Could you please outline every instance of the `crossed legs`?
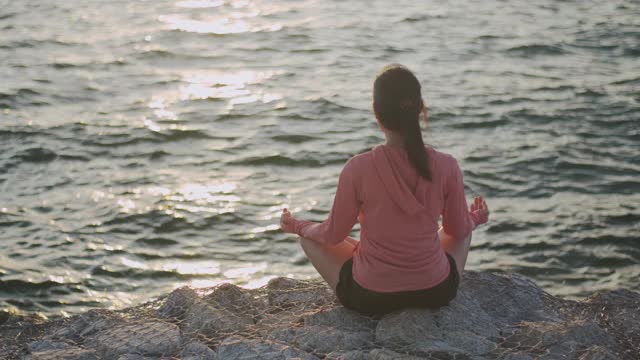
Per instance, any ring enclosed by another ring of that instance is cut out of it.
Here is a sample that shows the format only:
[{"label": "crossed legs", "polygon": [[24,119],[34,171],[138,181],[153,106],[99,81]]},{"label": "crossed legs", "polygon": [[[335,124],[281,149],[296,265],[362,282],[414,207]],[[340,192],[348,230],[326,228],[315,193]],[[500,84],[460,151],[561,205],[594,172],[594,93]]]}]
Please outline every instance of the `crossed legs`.
[{"label": "crossed legs", "polygon": [[355,246],[358,241],[352,238],[348,237],[343,241],[334,246],[330,246],[324,247],[316,242],[299,236],[299,242],[307,257],[318,272],[335,292],[339,277],[340,270],[343,264],[353,256]]}]

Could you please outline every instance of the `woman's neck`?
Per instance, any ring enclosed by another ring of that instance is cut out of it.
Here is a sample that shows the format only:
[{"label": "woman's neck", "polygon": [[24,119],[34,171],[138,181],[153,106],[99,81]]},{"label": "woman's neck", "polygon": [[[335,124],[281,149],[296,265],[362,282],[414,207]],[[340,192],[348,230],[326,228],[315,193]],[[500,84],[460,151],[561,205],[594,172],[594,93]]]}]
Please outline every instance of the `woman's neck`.
[{"label": "woman's neck", "polygon": [[388,131],[384,131],[385,139],[386,140],[384,144],[384,145],[392,147],[402,147],[404,146],[404,142],[401,136],[399,134],[386,130]]}]

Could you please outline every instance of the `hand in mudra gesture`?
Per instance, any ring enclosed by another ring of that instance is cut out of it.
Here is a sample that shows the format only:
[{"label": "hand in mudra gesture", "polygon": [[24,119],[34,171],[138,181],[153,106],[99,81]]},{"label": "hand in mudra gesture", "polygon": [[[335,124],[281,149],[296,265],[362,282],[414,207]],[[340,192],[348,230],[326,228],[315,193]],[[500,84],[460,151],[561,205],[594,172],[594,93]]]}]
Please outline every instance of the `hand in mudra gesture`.
[{"label": "hand in mudra gesture", "polygon": [[286,233],[295,233],[295,226],[296,220],[288,210],[287,208],[284,208],[281,215],[280,222],[280,226],[282,231]]},{"label": "hand in mudra gesture", "polygon": [[476,226],[483,224],[488,222],[490,212],[485,200],[481,196],[477,196],[474,201],[470,206],[469,212]]}]

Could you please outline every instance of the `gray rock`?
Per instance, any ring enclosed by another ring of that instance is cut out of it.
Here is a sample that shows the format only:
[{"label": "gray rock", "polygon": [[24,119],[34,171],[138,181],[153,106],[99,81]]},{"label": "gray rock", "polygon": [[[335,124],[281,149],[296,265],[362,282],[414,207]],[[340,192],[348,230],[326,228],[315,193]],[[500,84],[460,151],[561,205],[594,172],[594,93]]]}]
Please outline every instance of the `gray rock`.
[{"label": "gray rock", "polygon": [[567,359],[578,359],[578,355],[584,348],[580,343],[570,340],[568,341],[555,343],[545,348],[545,353],[537,359],[544,360]]},{"label": "gray rock", "polygon": [[216,353],[210,348],[206,345],[202,343],[196,342],[191,342],[185,346],[181,354],[183,360],[216,360]]},{"label": "gray rock", "polygon": [[374,336],[373,331],[346,331],[332,327],[316,325],[312,326],[276,329],[270,333],[269,339],[291,344],[305,351],[322,354],[326,354],[335,351],[339,351],[363,349],[372,347]]},{"label": "gray rock", "polygon": [[557,311],[558,301],[535,285],[531,280],[521,275],[513,273],[509,274],[498,274],[469,271],[465,271],[464,278],[458,293],[458,298],[462,296],[468,299],[473,299],[494,322],[502,326],[516,324],[522,321],[558,321],[562,320]]},{"label": "gray rock", "polygon": [[546,357],[550,359],[555,358],[577,358],[579,352],[593,345],[599,345],[607,347],[615,347],[614,341],[605,331],[592,321],[578,320],[557,323],[559,322],[524,322],[509,336],[505,340],[504,345],[508,347],[527,349],[527,352],[534,354],[545,354],[542,358]]},{"label": "gray rock", "polygon": [[56,341],[65,340],[70,340],[77,343],[82,342],[85,338],[102,330],[106,329],[115,324],[122,321],[122,316],[116,313],[103,310],[89,310],[87,313],[73,317],[65,322],[63,326],[48,334],[44,339]]},{"label": "gray rock", "polygon": [[535,360],[532,356],[527,354],[523,352],[516,352],[512,353],[505,354],[507,355],[501,358],[504,360]]},{"label": "gray rock", "polygon": [[589,347],[580,357],[579,360],[617,360],[620,358],[615,355],[606,348],[602,346],[597,345]]},{"label": "gray rock", "polygon": [[[31,354],[25,359],[59,359],[156,360],[180,357],[185,360],[317,358],[348,360],[381,359],[502,359],[517,360],[548,359],[595,360],[636,358],[640,350],[640,293],[624,290],[599,292],[583,301],[566,300],[549,295],[522,276],[467,271],[457,297],[449,305],[436,310],[408,309],[387,315],[378,320],[348,310],[336,303],[333,292],[322,282],[276,278],[263,288],[248,290],[229,284],[197,291],[186,288],[178,289],[164,299],[121,311],[90,311],[80,316],[47,322],[23,319],[0,326],[0,348],[7,347],[11,353],[28,349]],[[22,332],[33,334],[35,330],[43,334],[42,338],[18,337]]]},{"label": "gray rock", "polygon": [[593,319],[603,328],[607,328],[609,333],[617,338],[626,347],[633,348],[632,344],[640,344],[640,293],[622,289],[611,291],[601,291],[589,297],[585,300],[581,316],[582,318]]},{"label": "gray rock", "polygon": [[251,339],[246,339],[235,336],[224,340],[217,348],[217,358],[227,360],[280,360],[291,359],[314,360],[318,360],[317,357],[286,344],[268,341]]},{"label": "gray rock", "polygon": [[[469,331],[458,331],[456,332],[446,332],[442,338],[445,342],[454,348],[463,350],[464,353],[473,356],[483,356],[497,349],[498,345],[493,341]],[[441,349],[431,349],[427,348],[427,351],[419,351],[422,352],[439,352]],[[419,346],[418,349],[422,350]]]},{"label": "gray rock", "polygon": [[342,306],[338,306],[334,308],[319,311],[312,314],[303,316],[304,326],[314,326],[318,325],[335,327],[346,330],[365,331],[370,331],[374,330],[378,322],[370,317],[369,317],[347,309]]},{"label": "gray rock", "polygon": [[[381,319],[377,326],[375,336],[376,341],[393,350],[427,355],[442,353],[447,353],[468,356],[477,356],[489,353],[496,348],[497,344],[490,340],[498,336],[497,327],[490,321],[486,321],[487,317],[481,309],[452,305],[436,311],[425,309],[409,309],[387,315]],[[484,321],[485,328],[473,323],[473,321]]]},{"label": "gray rock", "polygon": [[218,308],[225,309],[240,314],[250,314],[255,316],[260,312],[258,308],[263,308],[266,304],[258,299],[254,298],[250,291],[241,288],[235,285],[226,283],[218,286],[208,295],[202,299],[207,303],[215,306]]},{"label": "gray rock", "polygon": [[293,308],[308,308],[335,303],[335,296],[331,290],[325,285],[321,285],[317,283],[292,279],[288,278],[279,277],[270,280],[266,287],[268,294],[269,306],[278,308],[282,310]]},{"label": "gray rock", "polygon": [[192,306],[188,311],[185,317],[186,328],[185,332],[192,334],[200,334],[212,338],[222,338],[233,334],[248,328],[254,324],[254,320],[250,314],[239,314],[203,301],[199,301]]},{"label": "gray rock", "polygon": [[[416,356],[405,353],[401,353],[386,349],[374,349],[370,351],[355,350],[343,353],[341,352],[336,352],[328,354],[324,359],[331,360],[421,360],[434,359],[430,357],[428,358]],[[440,357],[435,358],[440,360]]]},{"label": "gray rock", "polygon": [[369,360],[369,351],[365,350],[352,350],[344,352],[340,351],[334,351],[326,355],[324,359],[327,360]]},{"label": "gray rock", "polygon": [[175,324],[157,321],[151,321],[147,322],[138,322],[122,323],[98,333],[86,342],[93,346],[101,357],[107,359],[116,359],[121,355],[132,353],[137,354],[151,356],[170,356],[178,352],[181,341],[181,334],[179,329]]},{"label": "gray rock", "polygon": [[385,349],[373,349],[369,354],[368,360],[421,360],[426,358],[424,358],[411,355],[398,353],[391,350]]},{"label": "gray rock", "polygon": [[[462,332],[460,331],[470,332],[489,339],[494,339],[500,336],[496,319],[487,313],[480,303],[475,297],[470,296],[468,292],[460,291],[457,297],[447,306],[442,307],[436,311],[430,311],[438,329],[442,332]],[[431,310],[422,310],[426,312]]]},{"label": "gray rock", "polygon": [[28,344],[27,349],[30,353],[40,352],[44,351],[64,349],[72,347],[72,345],[62,342],[58,342],[45,340],[37,340],[39,341],[34,341]]},{"label": "gray rock", "polygon": [[573,341],[579,344],[588,345],[600,345],[610,347],[614,345],[613,339],[601,328],[594,321],[579,320],[574,321],[570,321],[559,324],[557,323],[542,323],[544,331],[542,338],[542,342],[544,346],[554,345],[562,342]]},{"label": "gray rock", "polygon": [[[416,354],[431,355],[444,353],[467,357],[481,357],[499,353],[498,349],[502,331],[512,325],[531,320],[542,321],[549,324],[564,321],[554,306],[557,302],[527,279],[518,275],[498,275],[470,272],[465,272],[465,279],[455,299],[448,305],[436,310],[420,309],[409,309],[384,316],[376,327],[376,340],[390,349]],[[519,337],[519,341],[524,345],[535,346],[541,339]],[[547,349],[551,350],[552,344],[548,344]]]},{"label": "gray rock", "polygon": [[248,291],[231,284],[224,284],[215,288],[213,292],[192,304],[186,313],[185,318],[186,325],[188,333],[196,333],[204,335],[211,338],[225,338],[248,328],[254,325],[259,312],[258,308],[259,300],[255,300]]},{"label": "gray rock", "polygon": [[182,287],[175,290],[168,295],[159,309],[158,309],[159,318],[182,318],[187,311],[199,298],[198,294],[192,288],[186,287]]},{"label": "gray rock", "polygon": [[407,309],[402,311],[390,314],[383,317],[377,325],[375,333],[375,340],[386,346],[393,348],[410,344],[426,339],[437,339],[441,337],[441,332],[437,325],[435,318],[432,312],[428,310],[416,309]]},{"label": "gray rock", "polygon": [[148,357],[138,354],[132,354],[128,353],[130,354],[126,354],[119,356],[117,360],[157,360],[158,358],[153,357]]},{"label": "gray rock", "polygon": [[76,347],[72,347],[64,349],[57,349],[38,352],[33,353],[30,358],[32,360],[98,360],[98,358],[95,351],[90,349],[84,349]]}]

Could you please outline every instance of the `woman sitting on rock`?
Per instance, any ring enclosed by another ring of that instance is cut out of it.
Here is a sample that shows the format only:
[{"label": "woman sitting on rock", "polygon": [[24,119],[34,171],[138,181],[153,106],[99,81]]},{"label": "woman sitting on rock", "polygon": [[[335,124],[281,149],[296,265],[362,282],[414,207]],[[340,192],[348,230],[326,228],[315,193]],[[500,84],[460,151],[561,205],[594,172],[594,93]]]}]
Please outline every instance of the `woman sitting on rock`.
[{"label": "woman sitting on rock", "polygon": [[[352,157],[345,165],[340,175],[332,209],[327,220],[319,223],[297,219],[285,208],[280,219],[283,232],[299,234],[301,246],[315,268],[335,292],[340,302],[347,308],[367,314],[380,315],[408,307],[424,307],[435,308],[448,304],[455,296],[468,254],[472,230],[488,221],[489,211],[483,198],[478,196],[468,210],[465,198],[462,173],[454,157],[424,145],[419,124],[421,114],[426,121],[426,109],[422,100],[420,83],[412,72],[405,67],[394,64],[385,67],[374,82],[373,107],[379,128],[384,132],[386,142],[367,152]],[[360,241],[348,237],[357,219],[361,224]],[[442,227],[437,223],[442,215]]]}]

